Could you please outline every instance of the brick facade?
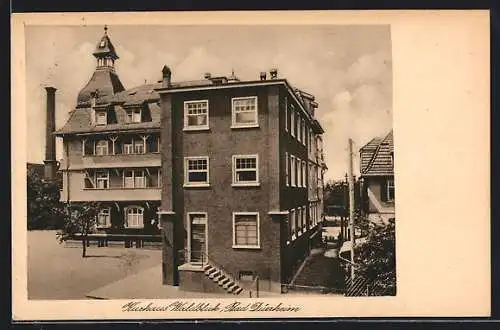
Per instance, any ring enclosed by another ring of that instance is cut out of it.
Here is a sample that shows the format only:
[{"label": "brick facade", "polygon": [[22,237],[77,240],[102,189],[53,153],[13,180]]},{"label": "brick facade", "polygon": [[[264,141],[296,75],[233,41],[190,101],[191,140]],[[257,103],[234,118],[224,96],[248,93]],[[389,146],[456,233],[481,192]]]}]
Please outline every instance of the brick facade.
[{"label": "brick facade", "polygon": [[[164,269],[169,269],[164,274],[168,283],[172,282],[168,277],[180,278],[180,287],[192,290],[201,290],[200,285],[188,280],[196,277],[192,269],[181,271],[181,275],[175,274],[175,267],[186,261],[171,256],[180,253],[174,249],[189,251],[189,212],[203,212],[206,216],[206,249],[209,260],[237,278],[240,273],[250,272],[260,277],[262,290],[280,290],[280,283],[286,283],[298,261],[304,257],[310,246],[310,237],[318,228],[317,224],[307,226],[300,237],[292,239],[289,234],[288,210],[298,207],[304,207],[304,216],[310,224],[309,205],[307,182],[303,187],[292,187],[286,184],[286,154],[294,155],[308,164],[308,140],[299,143],[285,128],[287,102],[292,102],[293,98],[284,84],[264,84],[254,83],[244,87],[206,89],[202,88],[171,93],[169,89],[160,90],[162,111],[161,128],[163,175],[162,210],[169,212],[168,220],[177,225],[170,227],[176,234],[169,243]],[[233,246],[233,212],[257,212],[259,217],[259,248],[241,248]],[[233,155],[258,155],[258,186],[233,187],[233,168],[232,159]],[[258,127],[232,128],[232,98],[257,97]],[[185,187],[185,157],[195,157],[208,156],[209,172],[209,185],[201,187]],[[198,100],[208,100],[208,129],[196,130],[185,130],[185,114],[184,103]],[[308,176],[307,165],[304,170],[306,183]],[[300,111],[300,105],[296,104],[296,111]],[[304,114],[304,122],[308,117]]]}]

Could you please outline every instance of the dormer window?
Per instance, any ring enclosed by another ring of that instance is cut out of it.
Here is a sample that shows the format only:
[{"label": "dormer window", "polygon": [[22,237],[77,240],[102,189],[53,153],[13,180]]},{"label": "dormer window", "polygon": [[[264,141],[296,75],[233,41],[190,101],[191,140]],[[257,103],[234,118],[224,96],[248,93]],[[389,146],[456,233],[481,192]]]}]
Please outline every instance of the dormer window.
[{"label": "dormer window", "polygon": [[95,118],[96,124],[97,125],[106,125],[107,123],[107,112],[105,111],[97,111],[95,112],[96,120]]},{"label": "dormer window", "polygon": [[132,109],[127,111],[127,119],[128,123],[140,123],[141,121],[141,109]]}]

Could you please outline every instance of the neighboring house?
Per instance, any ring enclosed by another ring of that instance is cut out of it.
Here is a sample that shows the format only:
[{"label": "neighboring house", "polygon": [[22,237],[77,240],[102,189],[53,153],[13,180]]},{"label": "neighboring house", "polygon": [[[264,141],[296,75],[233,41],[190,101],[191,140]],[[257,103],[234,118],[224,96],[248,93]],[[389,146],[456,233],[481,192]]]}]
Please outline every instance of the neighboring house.
[{"label": "neighboring house", "polygon": [[161,194],[160,115],[159,96],[154,90],[157,84],[146,84],[130,89],[125,89],[113,67],[118,56],[105,28],[104,34],[99,41],[93,54],[97,65],[91,78],[78,95],[75,109],[70,111],[69,118],[64,126],[54,134],[63,139],[64,158],[59,165],[59,169],[63,174],[63,189],[61,193],[61,201],[68,203],[95,201],[101,202],[103,206],[97,218],[97,237],[113,240],[124,241],[127,247],[134,242],[138,248],[146,242],[160,242],[161,238],[157,215]]},{"label": "neighboring house", "polygon": [[195,291],[219,291],[224,288],[227,292],[239,294],[244,289],[240,282],[254,279],[258,276],[261,290],[282,292],[282,284],[289,284],[300,260],[306,256],[314,239],[321,239],[319,225],[323,218],[323,176],[326,169],[321,138],[323,130],[315,116],[317,105],[313,96],[292,87],[286,79],[278,78],[276,69],[270,71],[270,77],[264,71],[257,80],[241,81],[233,74],[229,77],[213,76],[207,72],[203,81],[181,85],[171,82],[171,70],[165,66],[163,70],[163,85],[155,91],[160,94],[162,113],[162,201],[160,215],[165,236],[163,263],[164,283]]},{"label": "neighboring house", "polygon": [[394,205],[395,201],[394,164],[393,132],[391,130],[384,138],[374,138],[360,149],[361,167],[361,176],[363,180],[363,190],[364,212],[368,215],[368,219],[373,222],[377,222],[386,221],[391,218],[395,218],[395,209]]}]

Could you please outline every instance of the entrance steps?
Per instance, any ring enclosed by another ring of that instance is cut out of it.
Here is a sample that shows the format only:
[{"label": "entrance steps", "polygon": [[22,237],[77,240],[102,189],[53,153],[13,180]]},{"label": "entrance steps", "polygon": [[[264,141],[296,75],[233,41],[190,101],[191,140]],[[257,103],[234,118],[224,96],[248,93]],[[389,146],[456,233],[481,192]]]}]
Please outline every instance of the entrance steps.
[{"label": "entrance steps", "polygon": [[227,292],[231,294],[237,295],[241,294],[244,290],[239,283],[227,274],[221,269],[211,264],[206,264],[203,268],[204,273],[207,278],[211,280]]}]

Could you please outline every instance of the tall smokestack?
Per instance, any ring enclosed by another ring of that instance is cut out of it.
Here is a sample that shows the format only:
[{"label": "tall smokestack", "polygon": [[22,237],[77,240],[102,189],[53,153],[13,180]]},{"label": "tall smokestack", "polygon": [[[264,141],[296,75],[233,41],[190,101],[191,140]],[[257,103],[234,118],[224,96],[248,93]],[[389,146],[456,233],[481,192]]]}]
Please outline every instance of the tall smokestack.
[{"label": "tall smokestack", "polygon": [[56,154],[56,139],[53,134],[55,130],[55,96],[56,88],[50,86],[45,88],[47,96],[46,111],[46,142],[45,149],[44,172],[44,179],[48,181],[55,179],[57,167]]}]

